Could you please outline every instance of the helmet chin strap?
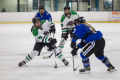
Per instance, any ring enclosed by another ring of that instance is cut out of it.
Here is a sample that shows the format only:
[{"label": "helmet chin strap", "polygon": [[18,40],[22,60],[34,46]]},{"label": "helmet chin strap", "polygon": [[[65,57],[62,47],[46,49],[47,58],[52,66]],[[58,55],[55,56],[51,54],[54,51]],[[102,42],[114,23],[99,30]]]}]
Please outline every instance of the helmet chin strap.
[{"label": "helmet chin strap", "polygon": [[69,13],[65,13],[65,17],[66,16],[70,14],[71,15],[70,11]]},{"label": "helmet chin strap", "polygon": [[41,14],[39,15],[43,15],[45,11],[45,9],[43,13],[38,12]]},{"label": "helmet chin strap", "polygon": [[38,25],[38,29],[42,28],[42,24],[41,23],[39,27]]},{"label": "helmet chin strap", "polygon": [[35,28],[39,29],[42,28],[42,24],[39,25],[41,26],[36,27],[36,24],[35,26],[34,24]]},{"label": "helmet chin strap", "polygon": [[45,13],[40,13],[42,15]]}]

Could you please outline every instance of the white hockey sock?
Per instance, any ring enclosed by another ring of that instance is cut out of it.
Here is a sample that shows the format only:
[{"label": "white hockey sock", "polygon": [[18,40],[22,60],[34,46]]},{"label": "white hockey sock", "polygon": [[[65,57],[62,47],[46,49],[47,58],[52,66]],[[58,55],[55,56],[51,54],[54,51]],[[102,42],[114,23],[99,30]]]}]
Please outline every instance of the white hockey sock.
[{"label": "white hockey sock", "polygon": [[[63,49],[66,42],[66,40],[64,40],[64,41],[63,40],[64,38],[61,38],[60,42],[59,51],[62,52]],[[63,42],[62,41],[63,41]],[[62,42],[62,43],[61,43]]]},{"label": "white hockey sock", "polygon": [[27,63],[27,62],[32,60],[33,58],[37,56],[39,52],[37,51],[33,51],[25,57],[24,61]]},{"label": "white hockey sock", "polygon": [[[62,53],[61,55],[61,53],[56,47],[55,51],[56,49],[56,57],[57,55],[60,60],[61,60],[65,59],[63,55]],[[55,54],[54,52],[55,52],[53,48],[52,52]]]}]

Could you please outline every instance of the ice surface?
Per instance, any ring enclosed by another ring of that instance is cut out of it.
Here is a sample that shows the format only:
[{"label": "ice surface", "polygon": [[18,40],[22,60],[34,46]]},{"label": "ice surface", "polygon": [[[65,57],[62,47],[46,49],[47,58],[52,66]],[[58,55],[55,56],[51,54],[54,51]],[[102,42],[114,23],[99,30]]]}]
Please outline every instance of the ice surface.
[{"label": "ice surface", "polygon": [[[43,49],[40,56],[35,57],[33,60],[27,63],[27,66],[19,67],[17,67],[19,62],[23,60],[27,54],[28,54],[32,51],[35,41],[33,35],[32,37],[31,29],[32,23],[28,23],[30,24],[0,24],[0,80],[120,80],[120,23],[91,23],[91,24],[96,30],[100,30],[103,34],[103,36],[105,39],[106,40],[105,55],[106,56],[110,59],[111,63],[116,67],[117,71],[111,73],[107,72],[107,67],[98,60],[94,55],[94,54],[90,57],[91,71],[91,73],[89,74],[79,74],[79,69],[83,67],[82,63],[81,58],[79,55],[76,57],[75,58],[75,66],[76,68],[79,64],[79,68],[75,71],[73,71],[72,57],[70,53],[71,52],[70,43],[70,39],[68,39],[68,40],[63,51],[63,53],[66,59],[69,61],[70,65],[66,67],[59,59],[57,59],[58,63],[58,67],[57,69],[53,68],[55,64],[55,60],[54,55],[49,59],[43,59],[42,57],[46,55],[50,55],[46,50],[44,47]],[[56,37],[58,41],[56,46],[58,46],[61,36],[61,30],[60,23],[56,23],[56,26],[57,30],[55,36]],[[80,53],[81,49],[77,52]]]}]

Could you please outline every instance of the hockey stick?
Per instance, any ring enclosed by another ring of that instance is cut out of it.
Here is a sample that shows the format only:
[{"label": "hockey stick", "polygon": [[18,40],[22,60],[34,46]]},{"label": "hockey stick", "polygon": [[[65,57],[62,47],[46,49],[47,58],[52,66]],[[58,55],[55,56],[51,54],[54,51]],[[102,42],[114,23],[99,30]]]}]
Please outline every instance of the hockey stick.
[{"label": "hockey stick", "polygon": [[[56,55],[56,51],[55,47],[56,48],[54,43],[54,47],[55,59],[55,67],[53,68],[57,68],[57,63]],[[53,40],[54,38],[54,32],[53,34]]]},{"label": "hockey stick", "polygon": [[[47,59],[51,57],[53,54],[54,53],[50,54],[49,56],[43,56],[43,59]],[[61,43],[60,43],[58,47],[60,46],[65,39],[63,39]],[[68,33],[68,35],[69,35],[69,34]]]},{"label": "hockey stick", "polygon": [[73,71],[76,71],[79,66],[79,64],[75,69],[74,66],[74,56],[72,54],[73,62]]},{"label": "hockey stick", "polygon": [[43,59],[47,59],[51,57],[53,54],[53,52],[51,55],[47,56],[43,56]]},{"label": "hockey stick", "polygon": [[[47,59],[51,57],[53,54],[54,53],[50,54],[49,56],[43,56],[43,59]],[[58,47],[60,46],[65,39],[63,39],[61,43],[60,43]],[[69,35],[68,33],[67,37]]]},{"label": "hockey stick", "polygon": [[[49,56],[43,56],[43,59],[47,59],[51,57],[53,54],[54,53],[50,54]],[[61,44],[64,40],[65,40],[64,38],[61,43],[59,44],[58,48]]]}]

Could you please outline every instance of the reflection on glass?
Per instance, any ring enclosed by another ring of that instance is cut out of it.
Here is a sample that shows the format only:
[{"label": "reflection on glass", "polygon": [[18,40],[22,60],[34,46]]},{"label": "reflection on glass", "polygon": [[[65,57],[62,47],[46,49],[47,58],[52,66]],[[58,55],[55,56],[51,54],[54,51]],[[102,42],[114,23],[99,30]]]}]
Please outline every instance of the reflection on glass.
[{"label": "reflection on glass", "polygon": [[[40,5],[44,5],[45,9],[50,12],[51,11],[64,11],[64,7],[65,5],[69,5],[70,6],[72,11],[91,11],[89,10],[94,11],[120,11],[120,0],[0,0],[0,12],[37,12],[39,11],[38,8]],[[51,3],[52,2],[54,3]]]},{"label": "reflection on glass", "polygon": [[115,11],[120,11],[120,0],[114,0],[113,4],[114,2],[113,6],[114,4],[113,9]]},{"label": "reflection on glass", "polygon": [[[0,0],[0,12],[12,12],[12,0]],[[8,6],[8,4],[9,4],[9,5]]]},{"label": "reflection on glass", "polygon": [[64,11],[64,8],[65,4],[64,0],[53,0],[53,11]]}]

